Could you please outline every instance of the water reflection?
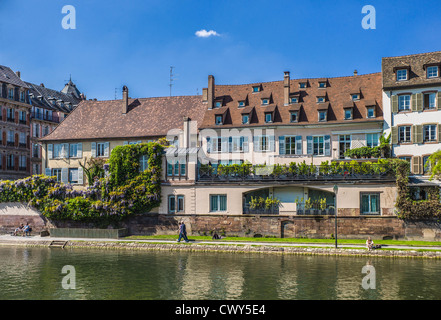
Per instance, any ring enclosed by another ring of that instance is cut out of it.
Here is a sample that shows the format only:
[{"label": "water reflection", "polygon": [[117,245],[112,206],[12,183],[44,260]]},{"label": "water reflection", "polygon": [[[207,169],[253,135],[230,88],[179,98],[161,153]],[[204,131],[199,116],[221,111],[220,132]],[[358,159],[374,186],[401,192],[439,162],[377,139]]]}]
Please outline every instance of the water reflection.
[{"label": "water reflection", "polygon": [[[155,299],[159,300],[212,299],[238,300],[243,299],[391,299],[441,299],[441,279],[437,276],[441,261],[436,260],[377,258],[366,260],[366,258],[254,254],[203,253],[100,250],[5,247],[0,249],[0,299]],[[76,268],[76,290],[66,290],[62,288],[62,267],[69,264]],[[361,270],[369,265],[375,269],[375,289],[367,289],[363,287],[363,278],[369,275]]]}]

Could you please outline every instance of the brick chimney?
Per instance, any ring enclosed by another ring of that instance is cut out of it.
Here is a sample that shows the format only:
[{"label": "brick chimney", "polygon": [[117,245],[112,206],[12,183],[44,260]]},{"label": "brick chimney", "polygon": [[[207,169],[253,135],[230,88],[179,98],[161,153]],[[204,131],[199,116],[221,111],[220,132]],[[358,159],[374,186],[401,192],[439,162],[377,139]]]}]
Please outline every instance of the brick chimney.
[{"label": "brick chimney", "polygon": [[128,90],[127,86],[123,86],[123,99],[122,113],[125,114],[128,112]]},{"label": "brick chimney", "polygon": [[17,74],[18,78],[21,78],[21,75],[20,71],[16,71],[16,76]]},{"label": "brick chimney", "polygon": [[213,75],[209,75],[208,78],[208,86],[207,95],[208,105],[208,109],[213,109],[214,100],[215,82],[214,77]]},{"label": "brick chimney", "polygon": [[284,74],[284,106],[289,105],[290,86],[290,73],[289,71],[285,71]]},{"label": "brick chimney", "polygon": [[358,75],[358,71],[355,69],[353,73],[354,76],[357,76]]}]

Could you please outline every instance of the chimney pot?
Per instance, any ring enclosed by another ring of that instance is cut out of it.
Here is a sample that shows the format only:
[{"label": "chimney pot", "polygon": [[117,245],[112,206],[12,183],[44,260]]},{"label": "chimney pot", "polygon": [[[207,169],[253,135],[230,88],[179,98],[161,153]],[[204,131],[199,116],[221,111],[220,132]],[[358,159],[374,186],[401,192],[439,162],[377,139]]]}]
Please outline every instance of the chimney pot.
[{"label": "chimney pot", "polygon": [[207,92],[208,98],[208,109],[212,109],[213,108],[214,100],[215,82],[214,77],[213,75],[209,75],[208,78],[208,88]]},{"label": "chimney pot", "polygon": [[128,112],[128,90],[127,86],[123,86],[123,99],[122,113],[125,114]]},{"label": "chimney pot", "polygon": [[20,71],[16,71],[16,75],[20,78],[21,78],[21,74]]},{"label": "chimney pot", "polygon": [[290,73],[289,71],[285,71],[284,74],[284,106],[289,105],[290,86]]},{"label": "chimney pot", "polygon": [[354,73],[354,76],[357,76],[358,74],[358,72],[355,68],[353,75]]}]

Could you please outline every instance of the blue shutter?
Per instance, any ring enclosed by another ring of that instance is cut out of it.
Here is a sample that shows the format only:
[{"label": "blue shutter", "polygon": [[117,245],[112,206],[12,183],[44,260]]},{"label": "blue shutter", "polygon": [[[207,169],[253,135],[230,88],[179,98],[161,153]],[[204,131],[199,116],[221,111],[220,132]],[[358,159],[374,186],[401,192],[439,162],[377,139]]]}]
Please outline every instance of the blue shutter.
[{"label": "blue shutter", "polygon": [[211,138],[209,137],[206,138],[207,144],[207,153],[210,153],[211,151]]},{"label": "blue shutter", "polygon": [[92,142],[91,145],[91,157],[96,157],[96,142]]},{"label": "blue shutter", "polygon": [[232,149],[232,139],[234,139],[230,136],[229,138],[228,136],[228,151],[230,154],[233,150]]},{"label": "blue shutter", "polygon": [[286,154],[285,147],[285,136],[279,136],[279,154],[282,155]]},{"label": "blue shutter", "polygon": [[330,135],[325,135],[324,138],[324,147],[325,151],[324,149],[325,156],[330,156],[331,154],[331,139]]},{"label": "blue shutter", "polygon": [[295,137],[296,145],[296,150],[295,154],[298,155],[302,155],[303,151],[302,153],[302,136],[297,136]]},{"label": "blue shutter", "polygon": [[313,138],[314,137],[310,136],[305,137],[307,138],[307,154],[309,155],[313,154]]}]

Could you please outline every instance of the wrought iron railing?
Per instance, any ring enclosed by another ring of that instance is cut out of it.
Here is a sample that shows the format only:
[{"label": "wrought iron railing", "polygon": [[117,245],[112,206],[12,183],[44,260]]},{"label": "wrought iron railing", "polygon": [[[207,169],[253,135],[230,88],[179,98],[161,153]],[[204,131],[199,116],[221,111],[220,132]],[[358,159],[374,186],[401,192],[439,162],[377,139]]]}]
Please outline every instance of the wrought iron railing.
[{"label": "wrought iron railing", "polygon": [[264,166],[256,165],[251,165],[247,166],[241,165],[233,165],[216,167],[208,165],[200,165],[198,169],[198,182],[266,182],[270,181],[274,182],[281,181],[344,181],[348,180],[352,181],[363,180],[395,180],[395,173],[393,167],[388,164],[375,164],[361,163],[357,166],[352,165],[339,165],[335,166],[327,165],[300,165],[293,168],[287,165]]},{"label": "wrought iron railing", "polygon": [[279,213],[279,206],[274,205],[269,207],[270,208],[264,207],[266,208],[252,208],[249,204],[245,204],[243,208],[243,214],[254,214],[273,215],[278,215]]}]

